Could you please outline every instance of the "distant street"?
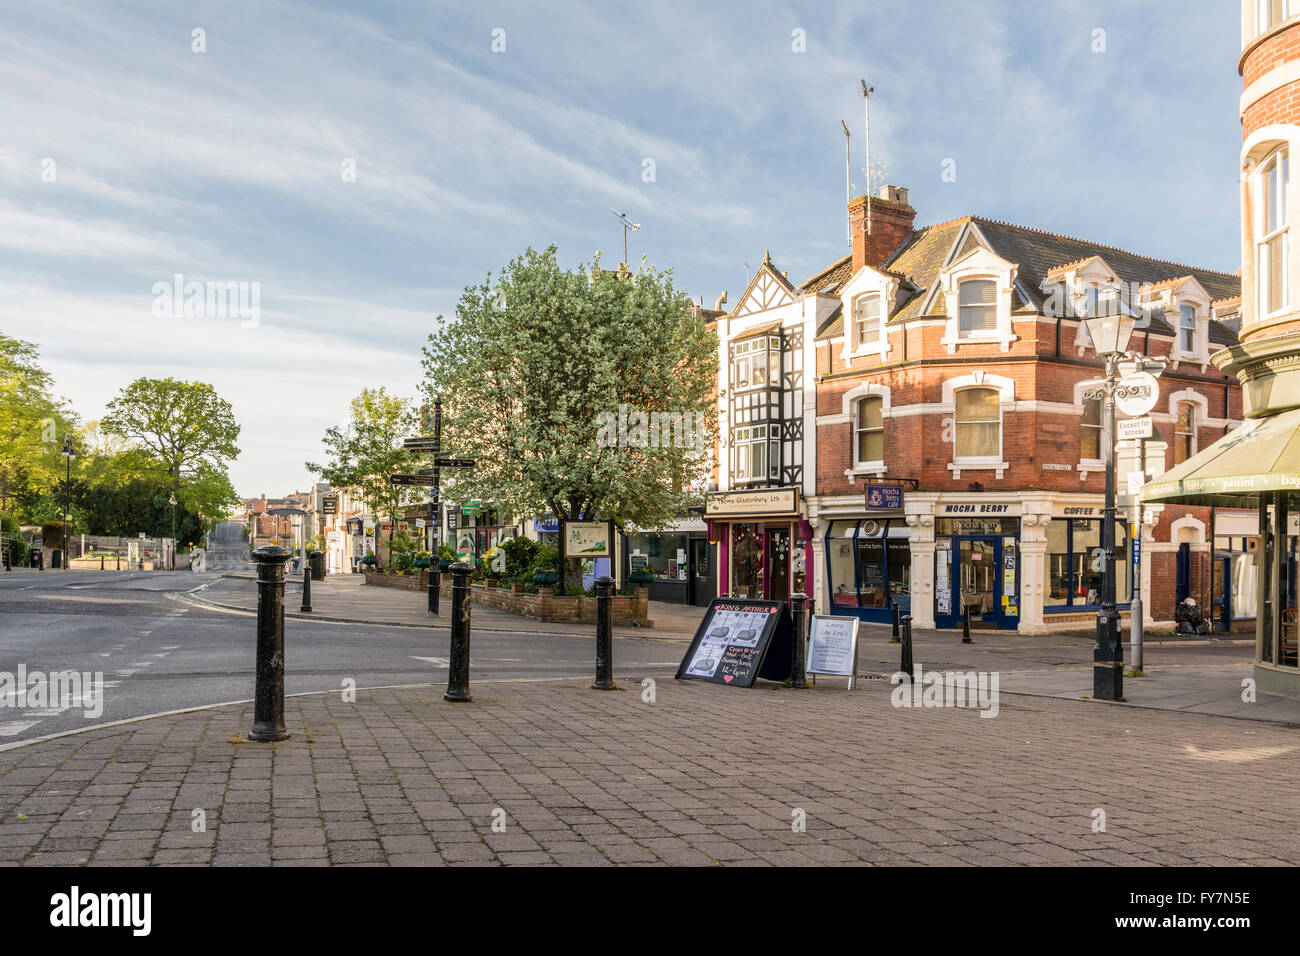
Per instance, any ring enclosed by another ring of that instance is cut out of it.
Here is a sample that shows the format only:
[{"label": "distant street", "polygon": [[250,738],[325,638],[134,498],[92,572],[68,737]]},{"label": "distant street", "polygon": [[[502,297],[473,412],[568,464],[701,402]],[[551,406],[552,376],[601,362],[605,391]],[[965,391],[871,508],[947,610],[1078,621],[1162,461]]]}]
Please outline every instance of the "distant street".
[{"label": "distant street", "polygon": [[[27,709],[0,705],[0,744],[166,711],[251,698],[254,690],[255,619],[251,615],[208,610],[183,604],[176,597],[204,587],[255,589],[254,581],[222,579],[221,570],[251,569],[237,524],[226,522],[213,532],[208,572],[23,571],[0,575],[0,672],[17,673],[20,663],[29,672],[102,672],[106,687],[103,714],[91,718],[80,707]],[[340,689],[345,678],[355,681],[357,688],[446,681],[448,631],[290,620],[286,624],[287,694]],[[580,678],[594,675],[593,642],[588,638],[532,633],[523,619],[518,633],[475,633],[471,678]],[[651,640],[618,638],[614,655],[620,670],[664,674],[674,671],[682,645]],[[301,584],[291,579],[285,588],[291,607],[300,593]]]}]

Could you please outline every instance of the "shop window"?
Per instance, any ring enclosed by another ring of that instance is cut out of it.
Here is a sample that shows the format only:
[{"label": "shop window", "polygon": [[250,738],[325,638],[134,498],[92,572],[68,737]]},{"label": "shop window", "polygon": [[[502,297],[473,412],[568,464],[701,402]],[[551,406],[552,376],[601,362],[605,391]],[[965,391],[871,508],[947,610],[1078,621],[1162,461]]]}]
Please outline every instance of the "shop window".
[{"label": "shop window", "polygon": [[738,391],[778,385],[780,372],[780,338],[766,336],[735,343],[733,349],[733,388]]},{"label": "shop window", "polygon": [[857,401],[855,406],[854,429],[855,465],[859,466],[883,461],[883,431],[882,400],[881,396],[868,396]]},{"label": "shop window", "polygon": [[757,524],[736,524],[732,526],[732,574],[733,578],[732,597],[751,599],[763,599],[762,527]]},{"label": "shop window", "polygon": [[878,344],[881,333],[881,296],[873,293],[857,297],[853,304],[853,329],[855,349],[862,349]]},{"label": "shop window", "polygon": [[834,522],[828,533],[827,545],[828,565],[828,572],[832,604],[840,607],[857,607],[854,541],[856,522]]},{"label": "shop window", "polygon": [[1283,148],[1275,151],[1261,165],[1257,180],[1257,191],[1260,208],[1257,221],[1261,230],[1257,240],[1257,271],[1259,278],[1258,315],[1266,316],[1282,311],[1287,307],[1289,297],[1287,259],[1288,233],[1287,193],[1289,188],[1289,161],[1287,149]]},{"label": "shop window", "polygon": [[1175,464],[1181,463],[1189,459],[1196,451],[1196,406],[1191,402],[1179,402],[1174,432],[1174,460]]},{"label": "shop window", "polygon": [[861,521],[834,521],[827,535],[828,572],[832,603],[836,607],[885,609],[899,603],[906,609],[910,587],[911,549],[903,526],[891,527],[891,522]]},{"label": "shop window", "polygon": [[686,559],[687,535],[680,533],[659,534],[634,534],[628,536],[626,545],[629,556],[629,571],[654,572],[660,581],[670,582],[674,581],[683,582],[687,581],[687,563]]},{"label": "shop window", "polygon": [[[1047,531],[1047,591],[1044,597],[1044,609],[1074,607],[1097,607],[1101,601],[1103,557],[1101,542],[1102,522],[1094,519],[1057,519],[1050,522]],[[1116,603],[1127,604],[1131,597],[1131,556],[1127,531],[1122,522],[1117,522],[1114,536]]]},{"label": "shop window", "polygon": [[996,284],[993,280],[979,279],[962,281],[959,286],[959,334],[963,336],[993,333],[997,331],[997,303]]},{"label": "shop window", "polygon": [[1001,412],[999,391],[991,388],[965,388],[955,393],[956,414],[956,459],[1001,459]]},{"label": "shop window", "polygon": [[1080,424],[1080,460],[1091,460],[1096,461],[1101,459],[1102,438],[1101,399],[1085,399],[1083,403],[1083,413]]}]

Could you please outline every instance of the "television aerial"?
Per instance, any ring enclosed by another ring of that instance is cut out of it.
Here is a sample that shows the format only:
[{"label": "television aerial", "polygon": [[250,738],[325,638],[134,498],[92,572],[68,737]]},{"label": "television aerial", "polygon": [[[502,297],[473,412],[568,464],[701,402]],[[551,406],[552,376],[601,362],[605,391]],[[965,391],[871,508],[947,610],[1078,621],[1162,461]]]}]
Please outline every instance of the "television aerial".
[{"label": "television aerial", "polygon": [[628,219],[624,213],[620,213],[613,209],[609,210],[619,219],[623,226],[624,250],[623,264],[627,266],[628,262],[627,235],[629,230],[636,231],[640,229],[640,225],[632,222]]}]

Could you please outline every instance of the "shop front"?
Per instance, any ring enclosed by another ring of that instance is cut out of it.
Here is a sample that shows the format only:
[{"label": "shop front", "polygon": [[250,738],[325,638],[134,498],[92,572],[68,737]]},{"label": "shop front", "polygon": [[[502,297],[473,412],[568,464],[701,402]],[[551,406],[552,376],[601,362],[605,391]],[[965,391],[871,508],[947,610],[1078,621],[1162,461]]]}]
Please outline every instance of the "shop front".
[{"label": "shop front", "polygon": [[717,592],[706,523],[699,519],[679,521],[672,529],[657,533],[631,531],[626,534],[623,552],[623,578],[631,584],[647,587],[650,599],[706,606]]},{"label": "shop front", "polygon": [[[1053,614],[1087,612],[1094,613],[1100,610],[1102,581],[1102,537],[1104,504],[1099,501],[1095,503],[1059,502],[1054,505],[1051,518],[1046,524],[1046,561],[1043,612],[1046,619]],[[1114,534],[1115,572],[1115,594],[1118,609],[1128,609],[1132,600],[1134,555],[1127,521],[1117,520]]]},{"label": "shop front", "polygon": [[892,623],[895,606],[901,616],[911,614],[911,555],[908,527],[901,515],[896,517],[835,520],[828,521],[824,542],[831,613],[879,623]]},{"label": "shop front", "polygon": [[1020,622],[1020,502],[955,501],[936,503],[934,522],[934,625],[941,628],[961,627],[967,608],[973,627],[1016,629]]},{"label": "shop front", "polygon": [[707,538],[717,546],[716,572],[718,595],[752,599],[785,600],[793,593],[813,594],[812,567],[813,531],[805,519],[798,487],[710,493],[706,500]]}]

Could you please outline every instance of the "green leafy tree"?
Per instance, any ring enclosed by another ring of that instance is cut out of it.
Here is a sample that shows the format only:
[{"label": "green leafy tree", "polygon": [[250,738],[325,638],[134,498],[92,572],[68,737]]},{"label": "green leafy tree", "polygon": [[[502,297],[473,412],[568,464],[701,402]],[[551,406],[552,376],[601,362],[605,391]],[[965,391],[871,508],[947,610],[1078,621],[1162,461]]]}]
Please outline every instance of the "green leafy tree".
[{"label": "green leafy tree", "polygon": [[31,512],[41,497],[61,491],[65,477],[66,462],[61,453],[63,441],[72,436],[76,425],[75,418],[63,400],[53,395],[53,377],[39,363],[38,349],[30,343],[0,333],[0,510],[13,511],[20,519],[33,520]]},{"label": "green leafy tree", "polygon": [[100,426],[107,434],[133,443],[161,466],[168,477],[169,490],[190,512],[201,513],[208,522],[223,520],[238,499],[227,475],[227,464],[240,454],[237,442],[240,430],[231,406],[208,383],[163,379],[141,378],[126,386],[109,405]]},{"label": "green leafy tree", "polygon": [[708,454],[716,427],[717,338],[666,274],[644,264],[637,273],[601,271],[598,263],[564,271],[552,246],[541,252],[531,249],[509,263],[500,276],[464,290],[454,317],[429,336],[424,352],[424,388],[428,396],[443,395],[444,448],[477,460],[476,467],[447,476],[450,494],[492,502],[503,511],[524,515],[548,512],[570,519],[598,517],[648,528],[664,527],[697,498],[710,469]]},{"label": "green leafy tree", "polygon": [[386,516],[391,526],[395,524],[401,508],[419,497],[418,489],[391,485],[389,475],[411,471],[416,461],[402,446],[403,439],[410,436],[415,424],[415,416],[409,400],[389,393],[384,387],[363,389],[351,402],[351,416],[347,425],[328,428],[322,441],[330,458],[326,464],[306,462],[305,467],[334,487],[354,489],[362,502],[377,516]]}]

